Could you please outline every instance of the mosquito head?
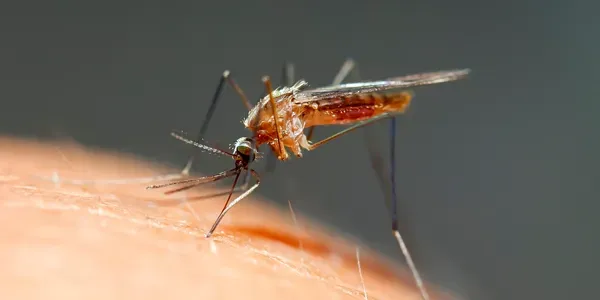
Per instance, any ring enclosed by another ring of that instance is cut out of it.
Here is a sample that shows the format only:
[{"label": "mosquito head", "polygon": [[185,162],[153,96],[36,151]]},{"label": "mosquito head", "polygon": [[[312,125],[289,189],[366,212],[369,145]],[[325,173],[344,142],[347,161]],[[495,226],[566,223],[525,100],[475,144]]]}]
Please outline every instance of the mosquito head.
[{"label": "mosquito head", "polygon": [[248,162],[248,163],[253,161],[256,157],[257,153],[257,149],[254,145],[253,139],[248,137],[242,137],[238,139],[237,140],[234,145],[234,152],[235,154],[240,156],[244,161]]}]

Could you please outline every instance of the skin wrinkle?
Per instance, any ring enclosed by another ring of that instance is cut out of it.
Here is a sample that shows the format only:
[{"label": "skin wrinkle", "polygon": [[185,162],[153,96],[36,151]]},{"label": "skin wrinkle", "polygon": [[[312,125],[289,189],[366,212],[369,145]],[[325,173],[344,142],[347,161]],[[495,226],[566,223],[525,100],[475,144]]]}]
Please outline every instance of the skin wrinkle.
[{"label": "skin wrinkle", "polygon": [[[65,183],[70,178],[94,177],[111,178],[136,178],[170,173],[167,168],[139,162],[126,155],[84,149],[76,145],[46,145],[31,141],[0,138],[0,222],[7,230],[0,234],[0,263],[6,262],[21,275],[14,278],[0,275],[0,282],[16,281],[31,287],[31,278],[46,278],[44,271],[34,268],[41,265],[49,269],[62,269],[49,281],[34,281],[58,294],[58,287],[77,285],[79,291],[63,292],[69,295],[82,296],[81,291],[94,291],[105,286],[94,298],[159,297],[189,296],[190,286],[205,292],[207,297],[225,298],[235,292],[230,289],[227,280],[235,280],[240,291],[259,290],[260,299],[266,299],[288,289],[294,293],[313,291],[324,299],[362,299],[364,295],[356,266],[354,247],[316,226],[301,226],[287,214],[249,198],[233,209],[210,241],[202,237],[222,204],[220,200],[189,202],[197,213],[197,219],[181,203],[181,199],[167,198],[180,205],[161,205],[165,198],[160,192],[145,192],[143,183],[89,185],[77,185]],[[410,279],[386,266],[386,262],[364,250],[361,263],[370,299],[419,299]],[[129,277],[116,275],[123,281],[116,284],[107,279],[92,287],[86,279],[98,275],[94,271],[98,264],[125,269]],[[177,281],[154,286],[153,292],[134,289],[145,287],[144,282],[161,282],[161,273],[154,272],[160,267],[170,275],[177,274]],[[30,248],[33,239],[56,243],[50,248]],[[190,198],[215,193],[205,190],[186,193],[183,197]],[[12,214],[24,220],[23,226],[9,226]],[[36,295],[34,291],[24,292],[16,285],[8,285],[20,293],[12,295]],[[133,248],[136,255],[125,257],[117,253]],[[51,180],[52,171],[58,173],[59,185]],[[68,276],[66,268],[77,266],[76,273]],[[104,253],[94,255],[99,261],[85,259],[91,253]],[[208,270],[202,267],[190,268],[188,264],[213,267]],[[338,256],[341,264],[332,263],[332,256]],[[272,286],[274,282],[287,282],[280,287]],[[251,278],[239,270],[250,270]],[[0,297],[6,291],[0,283]],[[161,294],[160,288],[165,288],[170,294]],[[10,165],[12,161],[24,162],[19,165]],[[6,239],[14,246],[6,248]],[[89,277],[73,276],[81,272]],[[84,164],[87,170],[76,170]],[[180,260],[188,256],[186,264]],[[154,259],[160,252],[160,260]]]}]

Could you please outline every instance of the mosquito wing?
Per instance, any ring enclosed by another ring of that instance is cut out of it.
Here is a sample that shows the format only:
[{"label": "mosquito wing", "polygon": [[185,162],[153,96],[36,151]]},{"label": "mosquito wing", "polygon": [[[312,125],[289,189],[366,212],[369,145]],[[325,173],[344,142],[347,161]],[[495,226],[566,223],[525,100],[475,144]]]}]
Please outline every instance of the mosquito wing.
[{"label": "mosquito wing", "polygon": [[315,101],[322,99],[344,97],[356,94],[370,93],[395,89],[402,89],[412,87],[435,84],[453,81],[461,79],[469,75],[470,69],[463,69],[461,70],[454,70],[423,73],[391,78],[379,81],[363,82],[352,83],[329,86],[300,91],[295,94],[295,102],[298,103]]}]

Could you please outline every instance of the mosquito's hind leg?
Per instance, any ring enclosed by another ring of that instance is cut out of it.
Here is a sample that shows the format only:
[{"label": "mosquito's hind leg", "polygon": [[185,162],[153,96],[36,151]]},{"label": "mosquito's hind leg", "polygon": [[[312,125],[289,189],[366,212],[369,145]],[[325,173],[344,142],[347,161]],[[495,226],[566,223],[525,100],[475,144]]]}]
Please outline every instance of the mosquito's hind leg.
[{"label": "mosquito's hind leg", "polygon": [[372,118],[358,123],[339,132],[320,141],[315,143],[310,143],[306,138],[300,139],[300,145],[307,150],[311,151],[327,143],[340,137],[357,129],[368,125],[377,121],[381,120],[385,118],[393,117],[393,115],[388,113],[384,113]]},{"label": "mosquito's hind leg", "polygon": [[249,173],[255,178],[256,182],[253,186],[248,189],[229,203],[239,176],[239,172],[237,175],[231,190],[229,197],[222,210],[218,216],[210,230],[206,233],[205,237],[207,238],[211,236],[218,226],[222,219],[229,210],[239,202],[245,198],[255,190],[259,186],[260,182],[260,178],[257,172],[252,169],[248,169]]},{"label": "mosquito's hind leg", "polygon": [[[252,105],[242,90],[233,79],[230,74],[230,71],[226,70],[222,74],[214,94],[212,100],[211,104],[206,114],[198,135],[195,141],[200,142],[204,137],[208,128],[209,123],[216,108],[217,103],[220,98],[225,82],[226,82],[234,89],[241,99],[245,107],[249,110],[252,108]],[[187,162],[181,172],[184,175],[188,175],[193,163],[194,158],[194,154],[191,154],[189,157]]]},{"label": "mosquito's hind leg", "polygon": [[[354,60],[349,57],[344,63],[336,75],[331,85],[339,85],[347,78],[349,74],[353,74],[357,78],[353,78],[358,81],[358,72],[356,64]],[[310,127],[308,133],[306,134],[307,140],[311,141],[314,131],[315,127]]]},{"label": "mosquito's hind leg", "polygon": [[300,142],[301,146],[309,151],[314,149],[357,129],[361,127],[366,126],[372,123],[385,118],[393,118],[397,115],[406,111],[411,102],[412,94],[407,92],[400,92],[402,93],[384,95],[380,97],[376,96],[384,107],[377,109],[377,114],[369,119],[362,121],[316,143],[309,143],[307,138],[303,138]]},{"label": "mosquito's hind leg", "polygon": [[[371,166],[375,172],[379,183],[384,193],[387,207],[390,213],[391,219],[391,225],[393,234],[400,248],[421,295],[421,300],[429,300],[430,298],[422,278],[415,264],[407,246],[400,232],[399,218],[397,212],[396,171],[395,173],[396,157],[395,152],[396,124],[396,120],[393,116],[390,120],[389,141],[389,160],[386,162],[381,151],[377,151],[374,144],[375,140],[371,140],[367,143]],[[370,139],[372,136],[367,135],[367,139]]]}]

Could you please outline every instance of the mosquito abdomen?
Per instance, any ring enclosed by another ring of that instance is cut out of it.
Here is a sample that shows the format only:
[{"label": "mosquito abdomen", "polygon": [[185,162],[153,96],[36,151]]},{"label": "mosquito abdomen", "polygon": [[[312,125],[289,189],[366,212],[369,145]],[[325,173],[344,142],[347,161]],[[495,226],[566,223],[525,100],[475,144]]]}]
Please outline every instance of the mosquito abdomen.
[{"label": "mosquito abdomen", "polygon": [[383,113],[402,113],[407,109],[413,96],[412,93],[404,91],[399,93],[383,94],[374,93],[353,95],[349,96],[322,100],[317,101],[311,105],[306,107],[305,117],[306,127],[324,125],[336,125],[352,123],[369,119]]}]

